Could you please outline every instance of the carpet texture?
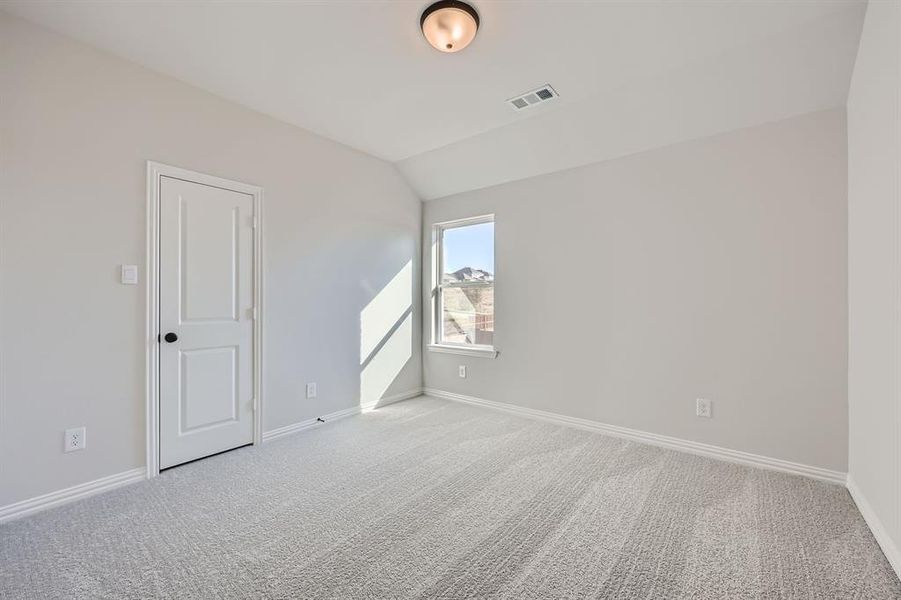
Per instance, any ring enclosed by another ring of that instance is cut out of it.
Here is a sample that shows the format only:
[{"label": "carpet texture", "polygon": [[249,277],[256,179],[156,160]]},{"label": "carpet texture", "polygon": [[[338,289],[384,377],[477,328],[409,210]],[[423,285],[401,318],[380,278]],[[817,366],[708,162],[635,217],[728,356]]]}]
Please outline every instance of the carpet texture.
[{"label": "carpet texture", "polygon": [[0,526],[0,598],[341,598],[730,598],[901,598],[901,586],[844,488],[799,477],[749,468],[429,398],[417,398],[277,440],[262,447],[242,449],[166,471],[161,477]]}]

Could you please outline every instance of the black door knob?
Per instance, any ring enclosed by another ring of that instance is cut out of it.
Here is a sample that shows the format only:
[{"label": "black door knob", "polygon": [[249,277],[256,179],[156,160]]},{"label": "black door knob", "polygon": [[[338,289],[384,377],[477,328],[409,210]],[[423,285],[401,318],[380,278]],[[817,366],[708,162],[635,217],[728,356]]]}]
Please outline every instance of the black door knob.
[{"label": "black door knob", "polygon": [[172,343],[178,340],[178,336],[174,332],[170,332],[166,334],[165,333],[164,340],[169,343]]}]

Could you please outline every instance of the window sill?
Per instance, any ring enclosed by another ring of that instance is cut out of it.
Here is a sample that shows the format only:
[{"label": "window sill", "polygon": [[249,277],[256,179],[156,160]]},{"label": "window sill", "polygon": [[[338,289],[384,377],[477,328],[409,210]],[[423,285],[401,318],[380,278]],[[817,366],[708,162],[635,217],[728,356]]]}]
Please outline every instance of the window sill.
[{"label": "window sill", "polygon": [[428,344],[427,349],[431,352],[445,353],[495,359],[498,354],[496,349],[489,347],[472,347],[432,344]]}]

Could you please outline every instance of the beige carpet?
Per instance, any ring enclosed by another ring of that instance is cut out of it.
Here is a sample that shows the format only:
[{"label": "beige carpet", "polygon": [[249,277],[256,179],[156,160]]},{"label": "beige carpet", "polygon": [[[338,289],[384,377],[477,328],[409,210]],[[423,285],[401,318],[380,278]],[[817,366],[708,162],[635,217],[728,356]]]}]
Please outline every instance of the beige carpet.
[{"label": "beige carpet", "polygon": [[422,397],[290,436],[257,448],[242,449],[168,471],[156,479],[0,526],[0,597],[5,598],[656,598],[901,598],[901,587],[845,490],[839,486],[702,458]]}]

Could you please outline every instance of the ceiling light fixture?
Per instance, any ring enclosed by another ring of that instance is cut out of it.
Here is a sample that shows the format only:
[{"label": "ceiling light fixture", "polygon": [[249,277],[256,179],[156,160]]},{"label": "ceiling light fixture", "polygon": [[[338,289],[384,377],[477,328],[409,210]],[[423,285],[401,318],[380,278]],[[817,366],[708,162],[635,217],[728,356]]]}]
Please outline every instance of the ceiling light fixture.
[{"label": "ceiling light fixture", "polygon": [[474,8],[465,2],[454,0],[442,0],[432,4],[422,13],[420,24],[424,36],[433,47],[442,52],[456,52],[463,49],[475,38],[479,25],[479,17]]}]

